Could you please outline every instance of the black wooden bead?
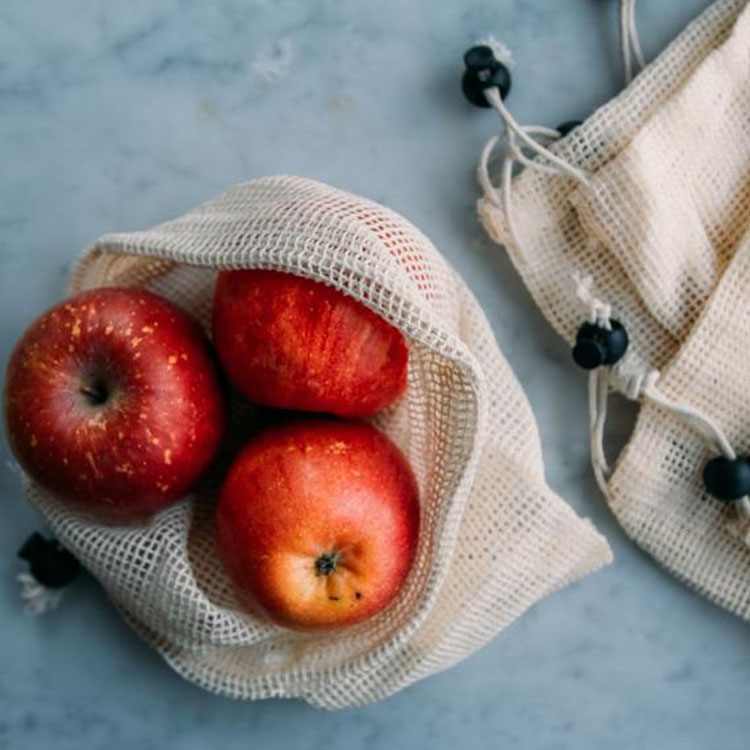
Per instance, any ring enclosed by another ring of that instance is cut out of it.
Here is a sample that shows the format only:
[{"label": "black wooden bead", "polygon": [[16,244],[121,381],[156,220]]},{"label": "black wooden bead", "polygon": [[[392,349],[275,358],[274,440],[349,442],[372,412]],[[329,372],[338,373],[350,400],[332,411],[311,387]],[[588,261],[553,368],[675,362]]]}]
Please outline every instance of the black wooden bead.
[{"label": "black wooden bead", "polygon": [[556,129],[559,133],[561,138],[565,136],[573,130],[582,124],[582,121],[572,120],[571,121],[567,121],[558,125]]},{"label": "black wooden bead", "polygon": [[46,539],[38,533],[33,533],[26,541],[19,551],[17,556],[28,561],[31,574],[41,584],[50,588],[61,588],[72,582],[78,573],[80,565],[74,556],[60,545],[56,540]]},{"label": "black wooden bead", "polygon": [[505,99],[510,91],[511,85],[510,71],[503,65],[494,70],[487,69],[477,72],[469,70],[465,71],[462,78],[462,90],[465,97],[474,105],[487,108],[491,106],[484,95],[485,89],[494,87],[498,88],[501,99]]},{"label": "black wooden bead", "polygon": [[584,323],[578,331],[572,353],[574,361],[583,369],[591,370],[604,365],[613,365],[623,357],[628,347],[628,338],[626,330],[619,321],[611,320],[609,330],[592,323]]},{"label": "black wooden bead", "polygon": [[587,370],[591,370],[603,365],[607,357],[607,351],[605,343],[597,336],[588,334],[583,337],[579,337],[573,349],[573,360],[581,367]]},{"label": "black wooden bead", "polygon": [[731,460],[723,456],[719,456],[708,461],[703,469],[703,477],[706,490],[711,496],[723,501],[735,501],[750,494],[750,459],[744,456]]},{"label": "black wooden bead", "polygon": [[467,50],[464,55],[464,62],[467,69],[476,72],[485,69],[495,69],[499,63],[491,47],[487,45],[476,45]]},{"label": "black wooden bead", "polygon": [[511,75],[507,67],[496,58],[492,48],[486,45],[478,45],[469,49],[464,55],[464,60],[466,67],[462,79],[462,90],[466,98],[473,104],[480,107],[489,107],[484,91],[489,88],[498,87],[501,98],[505,99],[510,92],[511,84]]}]

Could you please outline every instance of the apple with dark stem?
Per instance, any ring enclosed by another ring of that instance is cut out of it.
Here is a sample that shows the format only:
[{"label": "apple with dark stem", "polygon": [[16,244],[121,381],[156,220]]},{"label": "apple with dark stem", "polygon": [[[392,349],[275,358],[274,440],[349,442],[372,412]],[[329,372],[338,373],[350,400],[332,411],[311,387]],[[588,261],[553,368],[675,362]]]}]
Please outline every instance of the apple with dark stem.
[{"label": "apple with dark stem", "polygon": [[405,580],[413,561],[417,545],[420,513],[416,481],[405,457],[387,437],[368,424],[320,419],[289,423],[266,430],[252,440],[234,462],[222,489],[217,510],[217,538],[221,558],[240,595],[251,611],[286,626],[299,629],[323,629],[352,625],[373,616],[394,600]]},{"label": "apple with dark stem", "polygon": [[204,335],[195,321],[168,300],[140,289],[100,288],[81,293],[49,310],[34,322],[17,345],[8,364],[5,389],[6,425],[12,448],[24,470],[42,486],[69,501],[98,514],[120,518],[153,513],[186,494],[212,461],[219,446],[225,422],[223,399]]},{"label": "apple with dark stem", "polygon": [[300,411],[325,412],[344,417],[369,417],[392,404],[405,390],[407,382],[408,347],[404,336],[394,327],[360,302],[327,285],[291,274],[274,271],[250,269],[220,272],[216,286],[213,315],[213,340],[223,367],[230,381],[249,400],[260,405]]}]

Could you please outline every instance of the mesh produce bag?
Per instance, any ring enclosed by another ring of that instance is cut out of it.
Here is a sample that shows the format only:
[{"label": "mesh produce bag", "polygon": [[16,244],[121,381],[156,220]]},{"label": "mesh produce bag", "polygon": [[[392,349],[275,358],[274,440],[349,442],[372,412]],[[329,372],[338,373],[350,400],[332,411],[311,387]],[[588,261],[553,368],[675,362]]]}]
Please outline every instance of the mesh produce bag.
[{"label": "mesh produce bag", "polygon": [[609,547],[588,521],[580,519],[545,483],[538,435],[530,408],[472,294],[426,238],[404,219],[379,205],[308,180],[283,176],[242,184],[180,218],[142,232],[104,236],[88,250],[74,272],[72,292],[103,285],[140,286],[164,295],[193,314],[208,328],[214,282],[219,268],[269,268],[287,271],[330,284],[361,301],[403,331],[410,341],[409,387],[401,401],[377,420],[409,457],[421,488],[421,538],[413,571],[395,603],[376,618],[350,629],[323,633],[295,632],[255,619],[239,606],[214,547],[213,512],[220,476],[210,480],[191,497],[136,526],[106,526],[68,507],[32,483],[28,490],[58,536],[99,581],[133,627],[183,676],[210,690],[240,698],[301,697],[318,706],[332,708],[371,702],[452,664],[476,650],[540,598],[598,568],[610,559]]},{"label": "mesh produce bag", "polygon": [[[714,601],[745,618],[750,618],[750,550],[747,545],[750,501],[723,502],[708,495],[702,472],[710,459],[750,453],[750,167],[750,10],[742,0],[719,0],[699,17],[621,94],[549,148],[559,164],[538,149],[539,157],[511,181],[512,166],[523,146],[510,127],[502,170],[493,171],[491,159],[501,141],[489,142],[479,168],[486,195],[478,202],[481,219],[492,238],[505,245],[535,300],[552,325],[572,344],[583,322],[607,326],[614,319],[623,324],[631,340],[625,357],[612,368],[600,368],[590,376],[592,455],[595,469],[612,509],[628,534],[666,567]],[[612,469],[600,445],[608,395],[612,389],[642,403],[635,430]],[[548,129],[534,128],[525,134],[541,140],[549,136]]]}]

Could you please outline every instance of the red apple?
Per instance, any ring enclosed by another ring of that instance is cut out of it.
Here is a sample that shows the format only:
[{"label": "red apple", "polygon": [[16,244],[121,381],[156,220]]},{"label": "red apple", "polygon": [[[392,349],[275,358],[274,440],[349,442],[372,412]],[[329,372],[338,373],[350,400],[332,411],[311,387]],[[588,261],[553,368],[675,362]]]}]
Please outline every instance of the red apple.
[{"label": "red apple", "polygon": [[221,271],[216,286],[213,316],[213,339],[226,374],[243,396],[258,404],[301,411],[325,412],[347,417],[363,417],[372,415],[393,403],[406,389],[408,346],[400,332],[362,304],[329,286],[290,274],[263,270]]},{"label": "red apple", "polygon": [[218,449],[224,423],[224,408],[215,370],[199,326],[185,313],[165,299],[138,289],[100,288],[82,293],[51,309],[34,322],[17,345],[8,364],[5,391],[6,424],[14,454],[31,477],[51,491],[90,510],[118,517],[152,513],[184,495],[207,467]]},{"label": "red apple", "polygon": [[370,425],[318,419],[291,423],[266,430],[249,443],[233,464],[222,489],[217,512],[217,532],[221,558],[240,595],[254,611],[288,627],[303,629],[331,628],[359,623],[380,611],[393,600],[405,580],[415,554],[419,524],[419,502],[416,482],[406,459],[389,439]]}]

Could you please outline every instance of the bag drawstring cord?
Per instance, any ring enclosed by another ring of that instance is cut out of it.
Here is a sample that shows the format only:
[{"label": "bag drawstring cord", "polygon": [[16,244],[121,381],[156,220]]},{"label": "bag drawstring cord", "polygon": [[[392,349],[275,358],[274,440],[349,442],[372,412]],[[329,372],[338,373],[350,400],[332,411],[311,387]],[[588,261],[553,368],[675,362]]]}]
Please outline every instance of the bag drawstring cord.
[{"label": "bag drawstring cord", "polygon": [[[609,486],[610,470],[603,446],[610,390],[618,390],[631,400],[647,401],[673,413],[698,432],[729,461],[734,461],[738,456],[718,423],[701,411],[689,405],[670,399],[655,386],[661,374],[654,368],[629,369],[627,363],[622,361],[610,368],[601,367],[590,372],[588,383],[592,466],[597,483],[604,494],[609,497]],[[611,306],[594,297],[591,291],[591,277],[574,277],[577,296],[589,313],[589,321],[605,328],[610,326]],[[736,505],[740,522],[750,520],[750,497],[746,496],[737,501]],[[738,525],[730,522],[728,529],[735,535],[747,536],[749,530],[744,528],[747,524]]]},{"label": "bag drawstring cord", "polygon": [[630,84],[634,77],[634,71],[633,58],[641,71],[646,65],[637,30],[636,17],[636,0],[620,0],[619,8],[620,26],[620,38],[626,86]]},{"label": "bag drawstring cord", "polygon": [[[491,136],[482,149],[477,168],[477,179],[485,198],[501,210],[509,237],[521,263],[523,255],[520,251],[522,245],[513,218],[512,191],[513,167],[517,164],[545,173],[569,177],[586,187],[590,186],[587,174],[550,151],[541,141],[554,142],[562,136],[559,130],[543,126],[520,126],[504,104],[498,87],[484,89],[485,100],[498,112],[505,127],[504,132]],[[708,416],[692,406],[668,398],[656,386],[661,373],[655,368],[634,368],[632,363],[622,361],[611,367],[600,367],[590,372],[588,384],[590,447],[592,468],[598,485],[605,496],[610,497],[609,480],[611,473],[604,449],[604,436],[610,391],[617,390],[633,401],[647,401],[669,411],[698,432],[729,461],[735,461],[737,455],[720,426]],[[635,13],[635,0],[620,0],[620,28],[623,63],[626,82],[630,83],[634,75],[634,59],[640,70],[646,66],[637,32]],[[575,292],[587,310],[590,323],[598,325],[607,330],[611,328],[611,306],[591,294],[591,278],[574,277]],[[730,522],[727,527],[733,535],[743,537],[750,546],[750,497],[746,496],[735,502],[739,522]],[[500,145],[503,145],[499,185],[495,186],[490,175],[490,169]],[[523,152],[523,148],[533,151],[537,158],[528,158]]]},{"label": "bag drawstring cord", "polygon": [[[486,198],[498,207],[502,207],[508,223],[508,232],[515,243],[516,238],[510,211],[512,170],[515,163],[553,174],[566,174],[584,185],[588,184],[587,175],[550,151],[533,136],[547,139],[553,142],[562,135],[558,130],[543,126],[520,126],[504,104],[498,88],[489,88],[484,91],[486,100],[499,114],[505,126],[504,134],[495,135],[487,141],[482,150],[477,170],[478,181]],[[619,0],[620,33],[621,49],[626,85],[630,84],[634,77],[634,60],[641,71],[646,65],[637,29],[636,16],[636,0]],[[506,145],[501,173],[501,186],[499,195],[492,183],[489,170],[496,148],[504,140]],[[499,62],[510,62],[510,54],[506,47],[492,39],[483,42],[496,49]],[[548,164],[530,159],[523,154],[523,146],[550,162]],[[519,147],[519,139],[524,145]]]}]

